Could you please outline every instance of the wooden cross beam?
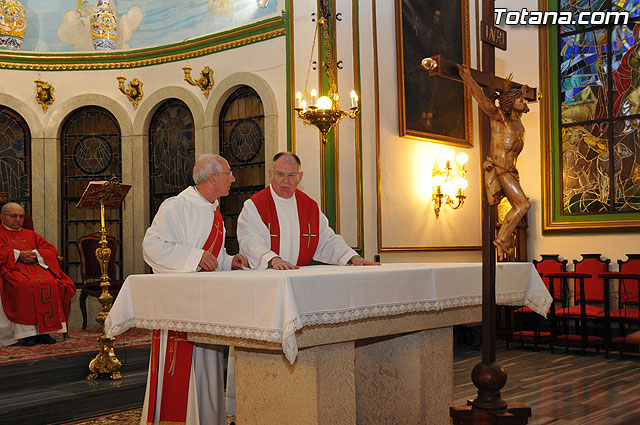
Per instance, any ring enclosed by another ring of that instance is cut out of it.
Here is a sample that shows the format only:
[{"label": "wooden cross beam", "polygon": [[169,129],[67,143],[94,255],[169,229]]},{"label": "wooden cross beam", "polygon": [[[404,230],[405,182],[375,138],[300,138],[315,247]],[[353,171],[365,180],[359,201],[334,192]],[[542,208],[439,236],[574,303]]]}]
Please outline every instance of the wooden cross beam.
[{"label": "wooden cross beam", "polygon": [[[429,76],[439,76],[450,79],[455,81],[462,82],[458,69],[458,64],[443,58],[439,54],[428,58],[424,58],[421,63],[422,68],[428,71]],[[506,79],[501,78],[489,73],[479,71],[474,69],[470,69],[471,76],[481,87],[496,90],[501,93],[506,82]],[[537,102],[537,88],[525,86],[525,99],[530,102]],[[525,85],[512,81],[509,88],[520,89]]]}]

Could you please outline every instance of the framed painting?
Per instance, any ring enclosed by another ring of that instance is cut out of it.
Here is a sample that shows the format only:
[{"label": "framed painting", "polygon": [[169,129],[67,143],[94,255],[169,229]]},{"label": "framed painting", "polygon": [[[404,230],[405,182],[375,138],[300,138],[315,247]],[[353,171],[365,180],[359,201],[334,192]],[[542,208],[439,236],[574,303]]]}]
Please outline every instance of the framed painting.
[{"label": "framed painting", "polygon": [[[540,28],[541,88],[544,93],[541,112],[543,169],[543,233],[577,232],[620,232],[640,230],[640,87],[636,78],[640,54],[640,11],[637,7],[637,0],[622,0],[616,3],[617,10],[627,10],[631,15],[626,23],[607,23],[596,25],[552,25]],[[554,11],[580,10],[598,12],[609,10],[608,2],[550,0],[541,4],[541,8]]]},{"label": "framed painting", "polygon": [[443,58],[455,62],[470,65],[468,0],[395,0],[398,85],[400,136],[457,145],[463,147],[473,147],[472,127],[471,96],[462,83],[436,76],[431,78],[420,65],[423,58],[439,55]]}]

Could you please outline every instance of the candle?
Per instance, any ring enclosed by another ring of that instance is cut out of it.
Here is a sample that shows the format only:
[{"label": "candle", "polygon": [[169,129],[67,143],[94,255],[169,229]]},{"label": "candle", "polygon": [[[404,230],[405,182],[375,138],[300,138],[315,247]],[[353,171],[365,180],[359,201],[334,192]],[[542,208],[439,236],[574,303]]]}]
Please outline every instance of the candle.
[{"label": "candle", "polygon": [[302,96],[301,92],[297,92],[295,98],[296,98],[295,103],[295,108],[297,109],[301,108],[301,102]]},{"label": "candle", "polygon": [[351,106],[352,108],[356,108],[357,107],[358,97],[355,91],[353,89],[350,94],[351,102]]},{"label": "candle", "polygon": [[311,105],[309,106],[316,106],[316,99],[317,93],[316,89],[312,89],[311,92]]},{"label": "candle", "polygon": [[302,100],[301,103],[302,111],[305,112],[306,112],[307,105],[305,100]]}]

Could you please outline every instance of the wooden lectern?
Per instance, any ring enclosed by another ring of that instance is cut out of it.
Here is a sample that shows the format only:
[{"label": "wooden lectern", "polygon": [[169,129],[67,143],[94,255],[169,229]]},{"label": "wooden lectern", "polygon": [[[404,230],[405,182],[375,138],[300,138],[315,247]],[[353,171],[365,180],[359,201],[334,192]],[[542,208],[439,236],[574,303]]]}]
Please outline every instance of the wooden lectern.
[{"label": "wooden lectern", "polygon": [[108,246],[105,219],[105,208],[119,208],[132,186],[118,183],[117,178],[114,177],[108,181],[95,181],[89,183],[76,207],[81,208],[100,208],[101,228],[101,239],[95,253],[101,268],[101,286],[102,292],[98,300],[102,304],[103,310],[96,315],[96,320],[101,326],[102,334],[98,339],[100,346],[100,351],[95,358],[90,361],[89,368],[91,373],[87,376],[87,380],[94,380],[101,374],[109,373],[112,380],[117,380],[122,378],[119,370],[122,365],[115,355],[113,347],[114,338],[107,338],[104,331],[104,324],[112,303],[113,299],[108,290],[110,285],[108,271],[111,250]]}]

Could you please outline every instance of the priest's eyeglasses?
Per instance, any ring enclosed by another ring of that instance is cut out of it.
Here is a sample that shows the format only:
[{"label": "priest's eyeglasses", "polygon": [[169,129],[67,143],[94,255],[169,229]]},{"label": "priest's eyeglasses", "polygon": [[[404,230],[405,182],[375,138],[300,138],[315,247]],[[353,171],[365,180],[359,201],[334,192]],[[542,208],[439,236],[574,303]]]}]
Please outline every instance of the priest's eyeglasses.
[{"label": "priest's eyeglasses", "polygon": [[217,172],[214,174],[219,175],[228,175],[230,177],[234,176],[233,175],[233,171],[231,170],[227,172]]},{"label": "priest's eyeglasses", "polygon": [[2,214],[14,219],[18,218],[22,219],[26,216],[23,214]]},{"label": "priest's eyeglasses", "polygon": [[284,179],[285,177],[289,179],[297,179],[299,175],[299,172],[284,173],[279,171],[275,171],[274,174],[278,179]]}]

